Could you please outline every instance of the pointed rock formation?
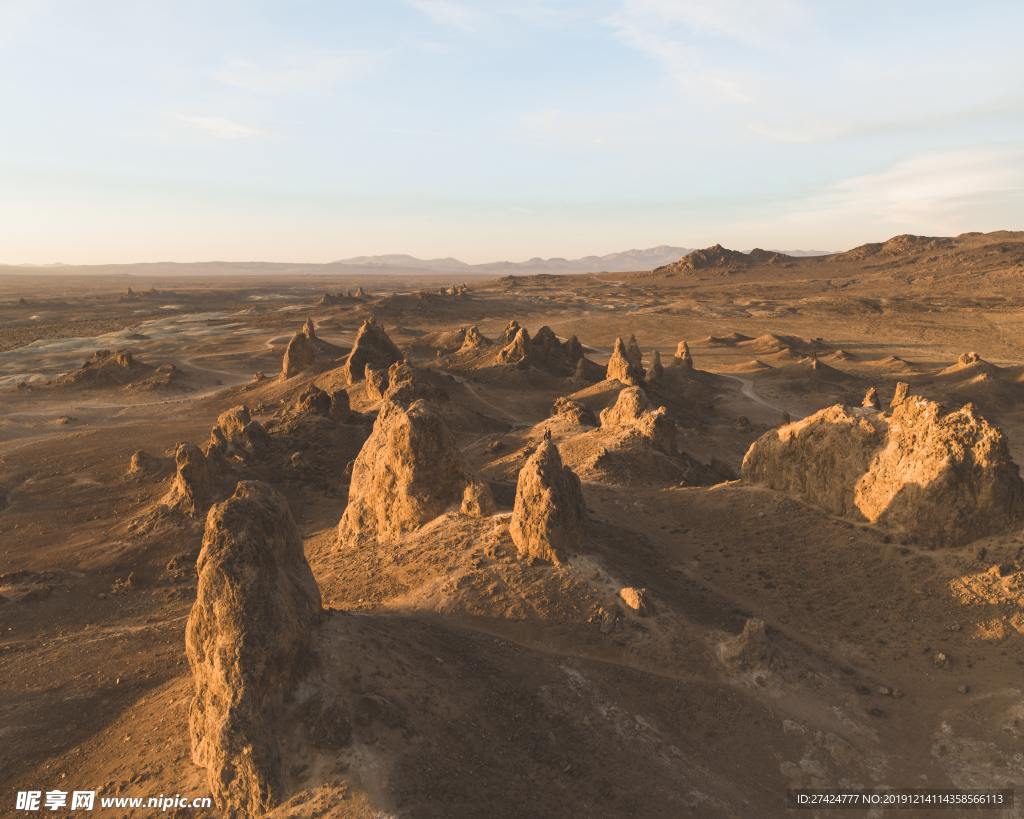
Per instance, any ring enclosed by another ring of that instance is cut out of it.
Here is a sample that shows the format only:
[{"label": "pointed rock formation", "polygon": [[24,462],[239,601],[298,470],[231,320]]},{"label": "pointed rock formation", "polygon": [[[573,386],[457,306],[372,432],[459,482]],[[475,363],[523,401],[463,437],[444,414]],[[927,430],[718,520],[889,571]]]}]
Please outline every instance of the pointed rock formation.
[{"label": "pointed rock formation", "polygon": [[901,404],[907,399],[909,392],[909,384],[901,381],[896,383],[894,395],[890,403],[890,409],[894,409]]},{"label": "pointed rock formation", "polygon": [[374,369],[368,362],[364,369],[364,374],[367,396],[375,400],[382,400],[388,387],[388,373],[386,369]]},{"label": "pointed rock formation", "polygon": [[307,318],[303,325],[301,333],[311,340],[317,338],[315,330],[315,324],[311,318],[307,317]]},{"label": "pointed rock formation", "polygon": [[505,345],[509,344],[516,336],[521,328],[517,320],[511,319],[507,324],[502,334],[501,339],[502,344]]},{"label": "pointed rock formation", "polygon": [[164,506],[197,519],[203,517],[213,501],[216,490],[215,481],[204,453],[197,445],[187,442],[178,445],[175,452],[175,464],[176,472],[169,490],[159,502]]},{"label": "pointed rock formation", "polygon": [[627,359],[642,370],[642,351],[634,334],[631,334],[629,338],[625,343],[625,352]]},{"label": "pointed rock formation", "polygon": [[440,416],[424,400],[417,400],[407,408],[390,401],[384,401],[371,433],[353,464],[348,504],[339,523],[339,540],[349,542],[365,537],[387,540],[397,539],[463,502],[467,485],[472,482],[450,433]]},{"label": "pointed rock formation", "polygon": [[526,329],[520,327],[511,341],[498,352],[497,359],[499,364],[518,366],[524,366],[528,364],[530,352],[529,344],[530,340]]},{"label": "pointed rock formation", "polygon": [[867,408],[878,410],[881,411],[881,402],[876,388],[872,385],[866,392],[862,400],[861,406]]},{"label": "pointed rock formation", "polygon": [[569,362],[575,366],[584,356],[584,350],[576,335],[571,335],[563,345],[563,350],[565,355]]},{"label": "pointed rock formation", "polygon": [[582,543],[585,521],[585,510],[580,481],[571,469],[563,465],[558,449],[550,438],[550,433],[543,440],[521,469],[518,478],[514,508],[510,525],[510,533],[520,555],[529,559],[543,560],[558,565],[567,559]]},{"label": "pointed rock formation", "polygon": [[620,391],[615,404],[601,411],[600,416],[601,427],[608,430],[623,432],[646,440],[656,449],[667,454],[676,454],[676,428],[674,422],[669,418],[665,407],[653,408],[645,392],[639,387],[628,387]]},{"label": "pointed rock formation", "polygon": [[682,367],[687,370],[693,370],[693,361],[688,344],[686,340],[683,340],[678,343],[674,359],[674,364]]},{"label": "pointed rock formation", "polygon": [[193,676],[194,694],[188,719],[193,762],[207,770],[207,782],[219,807],[228,815],[261,815],[281,799],[285,770],[278,750],[285,706],[303,672],[321,614],[321,595],[304,556],[301,537],[284,498],[266,483],[243,480],[229,499],[211,508],[197,565],[198,581],[196,597],[186,628],[186,655]]},{"label": "pointed rock formation", "polygon": [[383,396],[384,400],[407,407],[417,400],[437,397],[437,390],[428,385],[425,372],[413,366],[407,362],[403,361],[391,365],[387,374],[387,388]]},{"label": "pointed rock formation", "polygon": [[659,351],[655,351],[651,367],[646,376],[646,383],[655,384],[663,378],[664,370]]},{"label": "pointed rock formation", "polygon": [[546,325],[541,327],[530,341],[531,347],[538,358],[543,359],[561,359],[564,355],[563,346],[552,329]]},{"label": "pointed rock formation", "polygon": [[489,346],[491,342],[482,335],[477,325],[472,325],[466,331],[460,351],[467,351],[480,349]]},{"label": "pointed rock formation", "polygon": [[352,384],[362,379],[367,365],[377,368],[385,368],[403,359],[402,353],[392,341],[383,328],[374,318],[370,317],[363,322],[358,331],[351,351],[342,366],[342,371],[347,383]]},{"label": "pointed rock formation", "polygon": [[316,350],[311,337],[304,332],[299,332],[292,336],[287,346],[283,357],[282,368],[282,379],[288,379],[313,366],[316,356]]},{"label": "pointed rock formation", "polygon": [[888,417],[870,410],[834,405],[800,421],[765,434],[749,448],[742,464],[742,478],[796,494],[834,514],[874,523],[882,528],[927,545],[956,545],[1009,529],[1024,518],[1024,487],[1001,432],[975,413],[970,404],[944,415],[939,404],[922,398],[902,398]]},{"label": "pointed rock formation", "polygon": [[612,353],[607,365],[606,378],[615,379],[626,385],[633,386],[640,385],[643,381],[643,370],[631,358],[620,336],[615,342]]}]

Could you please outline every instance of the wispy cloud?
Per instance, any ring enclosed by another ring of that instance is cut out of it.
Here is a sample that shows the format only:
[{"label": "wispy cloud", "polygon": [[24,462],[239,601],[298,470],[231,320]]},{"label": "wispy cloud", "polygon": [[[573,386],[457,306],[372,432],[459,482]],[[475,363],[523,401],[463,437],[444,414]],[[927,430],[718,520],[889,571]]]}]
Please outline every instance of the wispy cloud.
[{"label": "wispy cloud", "polygon": [[876,172],[846,177],[787,203],[775,203],[772,215],[737,226],[737,231],[749,235],[788,237],[810,236],[841,237],[856,229],[861,236],[886,236],[904,232],[944,235],[954,234],[970,229],[991,229],[1015,226],[1006,224],[1006,214],[1020,212],[1024,204],[1024,144],[974,147],[926,153],[902,159]]},{"label": "wispy cloud", "polygon": [[802,0],[762,0],[752,3],[735,0],[623,0],[617,11],[605,18],[604,22],[621,42],[646,55],[660,65],[671,79],[686,91],[738,103],[750,103],[756,98],[748,77],[716,60],[711,46],[723,42],[749,49],[775,49],[780,41],[786,41],[807,24],[809,16]]},{"label": "wispy cloud", "polygon": [[176,114],[171,116],[175,122],[219,140],[239,140],[265,136],[266,132],[261,129],[250,126],[225,117],[194,115]]},{"label": "wispy cloud", "polygon": [[804,26],[810,18],[809,8],[803,0],[762,0],[752,3],[747,0],[624,0],[617,18],[646,26],[673,27],[684,33],[722,37],[750,45],[765,46],[775,43],[781,38]]},{"label": "wispy cloud", "polygon": [[409,0],[410,5],[433,20],[437,24],[458,29],[467,32],[475,31],[480,23],[481,17],[480,12],[467,3],[456,0]]},{"label": "wispy cloud", "polygon": [[231,59],[214,73],[215,79],[226,85],[250,91],[268,93],[309,92],[327,90],[341,82],[350,80],[363,74],[383,57],[381,53],[363,50],[353,50],[301,55],[291,55],[272,60]]}]

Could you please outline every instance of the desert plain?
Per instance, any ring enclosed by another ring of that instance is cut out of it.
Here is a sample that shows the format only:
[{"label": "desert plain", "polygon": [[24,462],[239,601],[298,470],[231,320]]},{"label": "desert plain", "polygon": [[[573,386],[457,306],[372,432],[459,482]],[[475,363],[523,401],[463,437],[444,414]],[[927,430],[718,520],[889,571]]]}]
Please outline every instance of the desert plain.
[{"label": "desert plain", "polygon": [[214,796],[212,815],[461,817],[492,816],[782,816],[792,788],[1012,788],[1024,781],[1024,496],[1017,467],[1024,457],[1024,232],[898,237],[822,257],[710,247],[653,270],[451,278],[440,273],[250,272],[6,270],[0,282],[0,815],[13,815],[16,791],[94,789],[103,794]]}]

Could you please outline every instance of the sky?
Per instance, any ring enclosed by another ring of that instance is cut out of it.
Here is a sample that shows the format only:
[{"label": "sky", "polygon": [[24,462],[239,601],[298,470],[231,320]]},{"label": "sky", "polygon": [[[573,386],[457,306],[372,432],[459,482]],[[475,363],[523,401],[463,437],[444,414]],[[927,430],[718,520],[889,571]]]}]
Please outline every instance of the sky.
[{"label": "sky", "polygon": [[599,254],[660,244],[838,250],[905,232],[949,236],[968,230],[1024,229],[1024,3],[864,0],[371,0],[0,0],[0,261],[15,264],[222,260],[323,262],[365,254],[408,253],[426,258],[454,256],[469,262]]}]

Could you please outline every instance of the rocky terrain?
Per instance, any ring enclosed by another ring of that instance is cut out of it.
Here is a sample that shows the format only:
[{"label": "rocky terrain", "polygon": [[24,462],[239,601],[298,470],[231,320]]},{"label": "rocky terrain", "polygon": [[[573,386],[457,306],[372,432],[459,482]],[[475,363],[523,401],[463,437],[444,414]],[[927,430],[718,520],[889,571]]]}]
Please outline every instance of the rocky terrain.
[{"label": "rocky terrain", "polygon": [[211,815],[380,817],[577,816],[786,816],[786,789],[808,787],[1011,788],[1024,779],[1020,642],[1024,637],[1024,426],[1024,233],[944,237],[901,236],[821,258],[711,246],[645,271],[560,275],[378,275],[346,269],[193,279],[165,269],[90,276],[0,275],[0,815],[12,814],[16,790],[95,789],[101,794],[213,796]]}]

